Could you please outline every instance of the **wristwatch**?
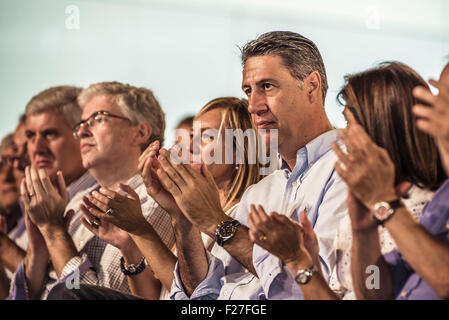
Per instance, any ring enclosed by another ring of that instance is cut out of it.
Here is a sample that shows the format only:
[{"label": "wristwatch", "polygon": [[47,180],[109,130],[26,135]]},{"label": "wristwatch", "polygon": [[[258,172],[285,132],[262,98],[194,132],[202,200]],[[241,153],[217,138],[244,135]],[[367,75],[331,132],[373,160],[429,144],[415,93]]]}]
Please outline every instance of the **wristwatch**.
[{"label": "wristwatch", "polygon": [[314,273],[315,273],[318,271],[316,267],[314,266],[311,267],[307,269],[301,270],[300,269],[297,273],[295,277],[295,280],[298,284],[303,285],[307,284],[311,279]]},{"label": "wristwatch", "polygon": [[235,233],[237,228],[240,224],[237,220],[233,220],[231,221],[224,221],[219,224],[216,230],[216,243],[221,246],[223,246],[226,241],[233,237]]},{"label": "wristwatch", "polygon": [[382,225],[393,216],[397,208],[403,206],[403,202],[399,199],[392,201],[388,202],[382,201],[375,204],[373,214],[379,225]]},{"label": "wristwatch", "polygon": [[146,266],[146,261],[144,256],[139,263],[135,265],[136,264],[125,265],[124,259],[125,258],[121,257],[120,264],[121,271],[126,275],[128,276],[132,276],[136,275],[140,273],[144,270]]}]

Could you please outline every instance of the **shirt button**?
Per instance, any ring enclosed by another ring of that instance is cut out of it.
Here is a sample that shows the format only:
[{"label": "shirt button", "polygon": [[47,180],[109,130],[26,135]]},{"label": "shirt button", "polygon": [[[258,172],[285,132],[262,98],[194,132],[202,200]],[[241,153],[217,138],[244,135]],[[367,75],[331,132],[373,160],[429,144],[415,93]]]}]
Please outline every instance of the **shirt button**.
[{"label": "shirt button", "polygon": [[293,187],[296,187],[297,183],[296,181],[293,181],[292,184]]}]

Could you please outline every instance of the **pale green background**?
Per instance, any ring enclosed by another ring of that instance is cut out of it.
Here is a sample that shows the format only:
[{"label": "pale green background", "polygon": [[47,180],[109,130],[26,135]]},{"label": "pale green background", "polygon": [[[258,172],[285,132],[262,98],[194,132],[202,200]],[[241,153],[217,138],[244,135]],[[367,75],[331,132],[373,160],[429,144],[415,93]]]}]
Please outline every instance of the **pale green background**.
[{"label": "pale green background", "polygon": [[[86,86],[94,82],[115,80],[153,89],[167,116],[167,142],[173,141],[172,131],[176,123],[183,115],[196,112],[209,100],[216,97],[231,95],[243,97],[241,89],[241,69],[238,47],[262,33],[274,30],[289,30],[299,32],[315,41],[322,53],[327,69],[330,87],[326,103],[328,114],[333,124],[340,128],[345,124],[335,98],[345,74],[360,71],[385,60],[399,60],[415,68],[424,78],[437,77],[449,56],[449,0],[374,0],[370,1],[350,0],[317,0],[313,1],[291,0],[121,0],[74,1],[54,0],[0,0],[0,137],[14,129],[18,117],[31,97],[46,87],[63,84]],[[66,29],[66,8],[75,4],[80,10],[80,30]],[[370,12],[377,12],[379,20],[375,20]]]}]

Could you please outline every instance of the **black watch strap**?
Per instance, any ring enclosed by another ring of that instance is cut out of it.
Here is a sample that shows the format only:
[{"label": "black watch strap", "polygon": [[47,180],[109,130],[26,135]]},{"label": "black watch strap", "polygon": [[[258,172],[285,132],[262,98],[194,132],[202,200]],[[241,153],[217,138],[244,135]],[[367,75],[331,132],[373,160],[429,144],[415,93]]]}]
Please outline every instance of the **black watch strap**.
[{"label": "black watch strap", "polygon": [[129,276],[133,276],[139,274],[145,269],[146,265],[146,261],[144,257],[142,259],[137,265],[132,264],[127,266],[125,266],[125,262],[123,257],[121,257],[120,262],[120,266],[121,270],[125,275]]}]

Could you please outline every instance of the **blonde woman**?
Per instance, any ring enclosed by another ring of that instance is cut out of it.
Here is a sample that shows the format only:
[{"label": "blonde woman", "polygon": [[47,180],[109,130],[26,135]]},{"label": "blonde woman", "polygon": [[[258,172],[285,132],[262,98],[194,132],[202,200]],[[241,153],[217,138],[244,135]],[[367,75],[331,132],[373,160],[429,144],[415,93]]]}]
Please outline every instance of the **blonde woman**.
[{"label": "blonde woman", "polygon": [[[200,152],[195,153],[193,129],[183,135],[190,139],[190,154],[187,155],[190,161],[201,160],[194,166],[205,168],[210,174],[217,189],[222,209],[231,216],[246,188],[260,180],[258,156],[254,157],[255,163],[251,164],[250,158],[255,149],[250,146],[248,139],[233,138],[232,149],[233,162],[226,161],[226,149],[225,137],[226,129],[246,131],[254,128],[251,117],[247,109],[247,100],[230,97],[225,97],[212,100],[202,108],[195,118],[195,124],[201,123],[201,145]],[[103,239],[121,239],[120,246],[127,246],[134,249],[131,255],[142,257],[134,267],[138,270],[144,269],[145,261],[154,274],[148,273],[148,283],[153,283],[156,278],[164,285],[159,289],[152,286],[144,287],[132,284],[134,275],[128,275],[132,294],[149,299],[167,299],[174,277],[173,273],[177,259],[172,248],[167,248],[151,225],[146,222],[140,209],[139,200],[136,194],[123,184],[121,188],[127,196],[105,189],[103,195],[96,194],[86,201],[83,210],[88,220],[101,219],[101,228],[90,230]],[[161,145],[156,140],[141,154],[139,167],[149,195],[155,199],[171,216],[177,239],[182,235],[183,238],[190,237],[201,239],[198,250],[211,249],[214,242],[210,237],[200,233],[184,216],[172,197],[159,182],[160,165],[156,155]],[[85,286],[78,290],[69,290],[61,286],[52,292],[50,298],[78,299],[115,298],[119,299],[134,298],[104,288]],[[237,164],[235,160],[240,155],[245,159]],[[109,215],[105,213],[109,208],[113,208],[113,214]],[[206,160],[212,157],[216,160],[212,163]]]}]

